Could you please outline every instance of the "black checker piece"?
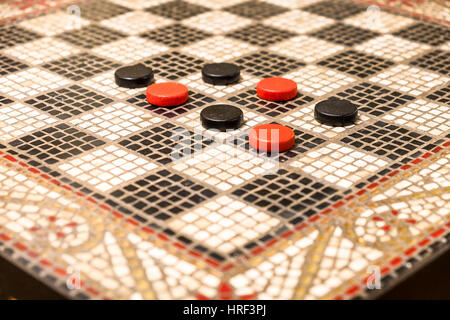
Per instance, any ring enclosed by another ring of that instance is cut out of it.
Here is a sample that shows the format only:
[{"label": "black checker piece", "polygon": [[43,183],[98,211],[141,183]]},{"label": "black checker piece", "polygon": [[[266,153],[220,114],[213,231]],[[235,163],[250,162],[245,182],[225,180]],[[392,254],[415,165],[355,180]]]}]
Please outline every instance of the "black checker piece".
[{"label": "black checker piece", "polygon": [[354,45],[359,44],[363,42],[371,39],[380,35],[379,33],[364,29],[353,26],[347,25],[340,23],[335,24],[311,33],[308,35],[315,37],[338,44],[345,45],[350,47]]},{"label": "black checker piece", "polygon": [[81,14],[83,18],[93,21],[99,21],[108,19],[118,15],[126,13],[130,11],[130,9],[113,3],[109,1],[99,0],[95,0],[93,1],[86,1],[82,2],[78,5],[80,8]]},{"label": "black checker piece", "polygon": [[20,27],[7,24],[3,24],[5,25],[0,25],[0,49],[2,49],[13,46],[41,38],[41,36],[33,32],[27,30]]},{"label": "black checker piece", "polygon": [[352,50],[349,50],[328,58],[322,61],[318,62],[318,65],[333,69],[363,78],[365,78],[369,76],[379,72],[389,67],[394,65],[394,63],[385,59]]},{"label": "black checker piece", "polygon": [[314,101],[314,98],[308,96],[301,93],[298,93],[297,97],[291,100],[281,102],[269,101],[261,99],[256,95],[256,89],[250,89],[250,90],[243,92],[229,98],[228,97],[228,101],[232,102],[237,105],[246,107],[270,117],[276,117],[280,115],[284,114],[294,109],[305,105]]},{"label": "black checker piece", "polygon": [[59,124],[59,125],[34,132],[34,133],[24,136],[9,143],[12,146],[31,156],[35,156],[36,158],[45,162],[48,164],[53,164],[61,160],[64,160],[105,144],[102,140],[100,140],[93,136],[65,124]]},{"label": "black checker piece", "polygon": [[152,68],[155,73],[156,77],[161,77],[173,81],[201,71],[202,67],[206,62],[204,60],[176,51],[168,53],[166,53],[152,58],[148,60],[144,61],[144,64]]},{"label": "black checker piece", "polygon": [[179,24],[172,24],[172,25],[164,27],[154,30],[146,32],[140,35],[140,36],[156,42],[162,43],[166,45],[174,48],[188,45],[194,42],[199,41],[208,37],[212,35],[203,31],[192,28]]},{"label": "black checker piece", "polygon": [[253,45],[257,45],[263,47],[271,45],[286,39],[296,36],[296,33],[291,32],[277,29],[272,27],[261,24],[254,24],[229,33],[228,32],[227,36],[243,41],[247,42]]},{"label": "black checker piece", "polygon": [[57,36],[57,37],[70,43],[74,45],[89,49],[115,41],[127,36],[121,33],[107,28],[99,25],[91,24],[91,25],[84,27],[80,29],[67,32],[61,34]]},{"label": "black checker piece", "polygon": [[274,174],[270,174],[257,178],[231,193],[247,202],[270,211],[291,224],[297,224],[319,212],[341,198],[337,190],[330,185],[316,181],[306,176],[283,169]]},{"label": "black checker piece", "polygon": [[357,14],[362,12],[366,10],[366,6],[362,4],[355,3],[355,1],[331,0],[326,1],[322,1],[303,8],[301,10],[333,19],[337,20],[341,20]]},{"label": "black checker piece", "polygon": [[204,106],[211,103],[215,101],[214,99],[200,93],[189,91],[189,96],[188,101],[183,104],[179,106],[168,108],[164,108],[152,105],[147,101],[145,94],[140,94],[127,100],[130,103],[138,107],[142,107],[155,113],[164,116],[168,118],[172,118],[187,112],[196,108]]},{"label": "black checker piece", "polygon": [[214,142],[214,141],[175,125],[170,123],[166,123],[147,129],[146,129],[131,136],[127,137],[119,142],[120,145],[143,155],[152,160],[164,165],[172,162],[186,156],[192,155],[196,152],[201,150]]},{"label": "black checker piece", "polygon": [[112,69],[120,67],[120,64],[113,62],[103,58],[98,57],[88,53],[81,53],[79,54],[64,58],[44,64],[43,67],[49,70],[72,80],[77,81],[82,80],[101,73],[106,71]]},{"label": "black checker piece", "polygon": [[252,74],[252,75],[263,78],[268,77],[275,77],[283,75],[299,68],[305,66],[305,64],[297,60],[290,58],[282,56],[264,50],[259,52],[248,55],[237,59],[234,63],[241,67],[241,71]]},{"label": "black checker piece", "polygon": [[148,215],[151,215],[160,220],[166,220],[216,195],[216,193],[203,186],[196,183],[179,175],[166,170],[160,170],[142,179],[125,186],[112,192],[111,195],[126,204],[131,206]]},{"label": "black checker piece", "polygon": [[288,9],[283,7],[272,4],[266,2],[254,0],[250,0],[242,3],[240,3],[224,9],[224,10],[243,17],[251,19],[258,20],[265,19],[288,11]]},{"label": "black checker piece", "polygon": [[4,76],[27,68],[29,66],[21,62],[0,54],[0,76]]},{"label": "black checker piece", "polygon": [[436,51],[429,52],[422,56],[410,62],[410,66],[411,65],[423,68],[431,71],[440,73],[446,76],[450,75],[450,51],[434,50]]},{"label": "black checker piece", "polygon": [[390,90],[375,84],[364,82],[351,88],[345,90],[336,94],[336,97],[345,100],[347,100],[357,105],[359,111],[364,112],[377,117],[382,115],[398,107],[410,102],[415,99],[414,97],[395,91]]},{"label": "black checker piece", "polygon": [[72,86],[43,94],[28,100],[25,102],[60,119],[64,120],[90,110],[102,107],[114,101],[113,100],[101,95],[94,91],[89,90],[78,85],[72,85]]},{"label": "black checker piece", "polygon": [[434,101],[440,103],[449,105],[450,103],[450,84],[447,85],[447,86],[440,88],[436,90],[430,94],[426,96],[426,98]]},{"label": "black checker piece", "polygon": [[395,125],[380,121],[378,121],[373,124],[366,127],[355,132],[342,139],[340,141],[349,144],[358,149],[362,149],[380,156],[384,156],[392,160],[396,160],[409,154],[415,151],[419,151],[427,146],[432,139],[431,137],[426,135],[417,133]]},{"label": "black checker piece", "polygon": [[211,10],[205,7],[180,0],[177,0],[148,8],[145,10],[158,16],[163,16],[175,20],[180,21]]},{"label": "black checker piece", "polygon": [[428,23],[424,22],[419,22],[419,23],[409,26],[393,34],[396,36],[398,36],[408,40],[415,41],[423,43],[434,46],[438,46],[443,44],[450,40],[450,33],[447,27],[435,24]]}]

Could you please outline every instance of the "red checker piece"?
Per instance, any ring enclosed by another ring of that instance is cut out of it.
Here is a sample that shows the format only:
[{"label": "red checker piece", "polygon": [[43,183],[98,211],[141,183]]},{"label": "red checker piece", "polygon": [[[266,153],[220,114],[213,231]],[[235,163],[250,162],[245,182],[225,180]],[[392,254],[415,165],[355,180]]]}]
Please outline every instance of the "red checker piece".
[{"label": "red checker piece", "polygon": [[260,98],[271,101],[284,101],[289,100],[297,96],[297,86],[296,82],[292,80],[279,77],[273,77],[271,78],[266,78],[260,81],[257,85],[257,94]]},{"label": "red checker piece", "polygon": [[156,83],[151,85],[147,87],[146,92],[147,101],[153,105],[167,107],[176,106],[180,105],[184,103],[188,100],[188,88],[184,85],[179,83],[173,82],[167,82],[163,83]]},{"label": "red checker piece", "polygon": [[292,129],[288,128],[288,127],[276,124],[263,124],[253,127],[249,133],[249,142],[252,147],[258,150],[267,152],[276,151],[280,152],[285,151],[290,149],[294,146],[295,142],[295,135]]}]

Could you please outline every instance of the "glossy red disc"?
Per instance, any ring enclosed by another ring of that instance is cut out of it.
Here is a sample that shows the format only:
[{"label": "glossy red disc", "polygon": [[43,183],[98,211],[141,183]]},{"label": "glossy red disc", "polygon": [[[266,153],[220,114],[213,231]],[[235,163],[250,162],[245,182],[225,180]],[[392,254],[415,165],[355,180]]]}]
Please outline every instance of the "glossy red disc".
[{"label": "glossy red disc", "polygon": [[289,100],[297,96],[297,86],[296,82],[292,80],[279,77],[274,77],[272,78],[267,78],[260,81],[257,85],[257,94],[260,98],[271,101],[282,101]]},{"label": "glossy red disc", "polygon": [[288,128],[288,127],[276,124],[262,124],[264,125],[259,125],[251,129],[249,133],[249,142],[252,147],[260,151],[273,152],[280,152],[288,150],[294,146],[295,142],[295,135],[292,129]]},{"label": "glossy red disc", "polygon": [[151,85],[147,87],[146,93],[147,101],[152,104],[158,106],[163,106],[167,107],[176,106],[180,105],[184,103],[188,100],[188,88],[184,85],[179,83],[173,82],[168,82],[164,83],[156,83]]}]

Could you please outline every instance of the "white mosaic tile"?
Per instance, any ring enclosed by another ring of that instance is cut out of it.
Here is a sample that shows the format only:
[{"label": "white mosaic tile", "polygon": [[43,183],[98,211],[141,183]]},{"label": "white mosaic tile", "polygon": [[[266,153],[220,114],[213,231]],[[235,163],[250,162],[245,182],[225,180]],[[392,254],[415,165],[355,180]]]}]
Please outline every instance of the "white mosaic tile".
[{"label": "white mosaic tile", "polygon": [[389,87],[389,88],[416,96],[428,91],[435,87],[450,81],[450,78],[425,70],[416,67],[400,64],[381,72],[373,77],[369,79],[369,81],[378,83]]},{"label": "white mosaic tile", "polygon": [[291,38],[273,45],[269,49],[274,52],[286,56],[308,63],[313,63],[344,50],[345,46],[334,44],[327,41],[303,35],[297,37]]},{"label": "white mosaic tile", "polygon": [[116,140],[120,138],[162,121],[162,119],[134,106],[128,105],[122,102],[119,102],[112,105],[101,108],[70,121],[73,124],[90,131],[100,136],[112,140]]},{"label": "white mosaic tile", "polygon": [[32,19],[25,20],[19,23],[19,26],[23,27],[31,31],[39,33],[46,36],[53,36],[65,32],[73,30],[79,29],[90,24],[89,20],[84,19],[75,15],[69,14],[65,12],[58,11],[54,13],[37,17]]},{"label": "white mosaic tile", "polygon": [[138,10],[144,9],[153,6],[155,6],[173,1],[174,0],[108,0],[108,1],[131,9]]},{"label": "white mosaic tile", "polygon": [[307,153],[297,160],[288,165],[299,168],[303,171],[308,173],[315,177],[336,185],[345,189],[350,187],[361,179],[375,173],[388,164],[388,162],[371,155],[362,152],[356,149],[335,143],[331,143],[325,146]]},{"label": "white mosaic tile", "polygon": [[384,119],[415,129],[422,130],[428,134],[439,135],[450,132],[450,107],[445,105],[440,105],[436,103],[427,101],[422,99],[419,99],[409,104],[396,109],[390,113],[385,115]]},{"label": "white mosaic tile", "polygon": [[235,200],[227,196],[223,196],[210,201],[191,211],[176,217],[169,221],[169,227],[221,252],[228,253],[263,235],[279,224],[279,220],[241,201]]},{"label": "white mosaic tile", "polygon": [[402,29],[416,22],[413,19],[397,15],[394,15],[382,10],[378,11],[374,10],[373,11],[369,10],[350,17],[344,20],[345,23],[351,25],[381,33],[391,33],[398,30]]},{"label": "white mosaic tile", "polygon": [[8,95],[17,99],[21,99],[35,95],[46,91],[55,89],[66,85],[71,82],[60,76],[34,67],[20,72],[11,74],[0,78],[0,92]]},{"label": "white mosaic tile", "polygon": [[24,61],[32,65],[37,65],[55,60],[75,54],[80,52],[81,50],[64,42],[48,37],[43,38],[15,46],[3,51],[8,55]]},{"label": "white mosaic tile", "polygon": [[283,76],[286,78],[294,80],[298,85],[298,90],[306,94],[312,94],[316,96],[322,96],[355,82],[355,78],[349,76],[345,74],[337,72],[336,71],[313,65],[308,65]]},{"label": "white mosaic tile", "polygon": [[359,51],[376,56],[392,61],[397,62],[401,62],[405,60],[409,59],[426,51],[432,48],[425,44],[414,42],[404,39],[390,35],[384,35],[379,37],[375,38],[356,46],[353,48]]},{"label": "white mosaic tile", "polygon": [[357,120],[355,124],[343,127],[335,127],[322,124],[318,122],[314,119],[314,112],[315,104],[310,105],[296,110],[282,118],[282,120],[297,127],[302,130],[308,130],[325,136],[328,138],[332,138],[352,128],[356,125],[359,125],[364,122],[371,119],[365,115],[360,113]]},{"label": "white mosaic tile", "polygon": [[200,58],[214,62],[223,62],[229,60],[235,59],[239,57],[255,51],[257,50],[257,47],[251,45],[245,42],[237,40],[222,36],[214,36],[200,41],[193,44],[189,46],[183,47],[182,52],[199,57]]},{"label": "white mosaic tile", "polygon": [[216,34],[221,34],[230,32],[237,29],[245,27],[253,22],[251,19],[244,18],[234,14],[224,11],[212,11],[197,15],[182,21],[186,26],[193,27],[208,33]]},{"label": "white mosaic tile", "polygon": [[440,49],[444,51],[450,51],[450,41],[446,43],[441,46]]},{"label": "white mosaic tile", "polygon": [[139,11],[132,11],[121,15],[113,17],[109,19],[101,21],[101,25],[106,27],[129,35],[136,35],[151,30],[163,27],[168,25],[174,22],[170,19],[155,15],[147,12]]},{"label": "white mosaic tile", "polygon": [[219,144],[205,149],[201,152],[197,152],[191,157],[186,157],[181,159],[174,164],[172,168],[219,189],[223,191],[228,190],[233,187],[251,179],[258,175],[266,173],[276,168],[276,164],[261,157],[259,157],[245,151],[226,144]]},{"label": "white mosaic tile", "polygon": [[206,8],[215,9],[220,9],[231,6],[248,1],[249,0],[225,0],[227,1],[219,0],[210,0],[206,1],[202,0],[184,0],[187,2],[198,5],[208,7]]},{"label": "white mosaic tile", "polygon": [[95,53],[95,54],[103,56],[125,64],[130,64],[135,62],[167,51],[169,48],[165,46],[146,39],[134,36],[131,36],[126,38],[119,40],[97,47],[91,51]]},{"label": "white mosaic tile", "polygon": [[324,0],[261,0],[261,1],[276,5],[285,7],[290,9],[299,8],[305,7],[319,2]]},{"label": "white mosaic tile", "polygon": [[203,81],[201,72],[186,77],[177,81],[183,84],[196,91],[200,91],[208,95],[219,99],[236,92],[244,89],[251,86],[254,86],[258,83],[260,79],[249,74],[241,73],[241,80],[237,83],[225,86],[215,85],[208,84]]},{"label": "white mosaic tile", "polygon": [[332,24],[335,22],[334,20],[326,17],[317,15],[307,12],[299,10],[293,10],[264,20],[264,24],[275,28],[289,31],[300,34],[305,34]]},{"label": "white mosaic tile", "polygon": [[4,106],[0,106],[0,140],[8,140],[43,127],[49,124],[57,122],[58,120],[45,113],[36,110],[26,105],[20,103]]},{"label": "white mosaic tile", "polygon": [[80,181],[88,183],[97,189],[104,192],[109,190],[118,185],[141,176],[154,169],[158,166],[144,158],[131,153],[123,149],[113,145],[109,145],[81,155],[74,158],[59,165],[58,168],[63,171],[74,177]]}]

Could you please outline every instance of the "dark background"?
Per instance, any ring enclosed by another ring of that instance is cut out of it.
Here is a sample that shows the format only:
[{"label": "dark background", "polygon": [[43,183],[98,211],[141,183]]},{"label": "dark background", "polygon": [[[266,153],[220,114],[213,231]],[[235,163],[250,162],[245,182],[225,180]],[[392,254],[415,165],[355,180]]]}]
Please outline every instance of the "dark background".
[{"label": "dark background", "polygon": [[[379,297],[380,300],[397,300],[412,299],[439,300],[443,299],[450,300],[450,249],[446,252],[427,265],[423,267],[408,278]],[[64,297],[47,287],[25,272],[15,266],[7,260],[0,256],[0,299],[64,299]]]}]

